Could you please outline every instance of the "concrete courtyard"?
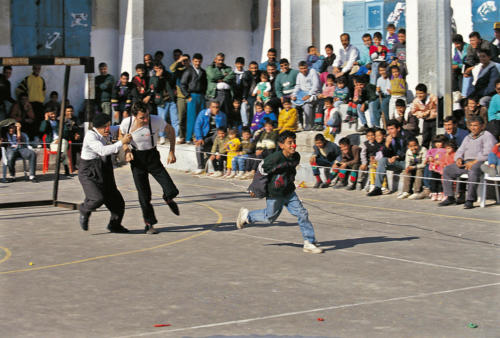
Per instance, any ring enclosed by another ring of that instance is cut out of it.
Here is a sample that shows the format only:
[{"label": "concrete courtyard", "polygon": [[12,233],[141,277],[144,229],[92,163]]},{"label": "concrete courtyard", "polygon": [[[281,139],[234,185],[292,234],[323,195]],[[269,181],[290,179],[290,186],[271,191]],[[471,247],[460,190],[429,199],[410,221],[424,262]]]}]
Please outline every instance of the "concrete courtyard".
[{"label": "concrete courtyard", "polygon": [[[128,234],[111,234],[106,231],[108,212],[103,208],[92,214],[89,233],[82,232],[78,224],[78,212],[54,207],[0,209],[0,336],[5,337],[371,337],[490,337],[500,336],[500,216],[498,205],[464,211],[461,206],[440,208],[432,201],[398,201],[393,194],[369,199],[364,193],[339,190],[302,188],[297,191],[308,210],[324,255],[303,254],[301,234],[295,221],[285,210],[275,225],[259,224],[237,231],[234,222],[240,207],[262,208],[265,201],[251,198],[244,192],[249,182],[195,177],[176,171],[170,171],[181,192],[179,202],[181,217],[174,216],[163,202],[158,184],[151,179],[160,235],[143,235],[143,221],[130,171],[126,166],[115,171],[119,187],[126,201],[125,226],[132,231]],[[0,202],[51,198],[52,182],[49,175],[38,184],[20,182],[0,185]],[[79,203],[84,198],[77,177],[60,182],[60,200]]]}]

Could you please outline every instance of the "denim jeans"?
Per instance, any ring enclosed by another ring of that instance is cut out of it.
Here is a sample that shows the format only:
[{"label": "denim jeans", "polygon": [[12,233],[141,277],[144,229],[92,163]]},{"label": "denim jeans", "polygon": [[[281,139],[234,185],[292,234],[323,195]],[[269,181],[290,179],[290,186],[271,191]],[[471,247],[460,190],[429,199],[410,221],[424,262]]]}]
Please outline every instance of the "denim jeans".
[{"label": "denim jeans", "polygon": [[368,124],[367,123],[366,117],[365,115],[366,109],[365,112],[361,112],[361,108],[362,104],[358,104],[357,107],[357,111],[358,117],[360,121],[363,126]]},{"label": "denim jeans", "polygon": [[245,168],[246,160],[249,156],[246,154],[242,155],[239,155],[234,157],[232,161],[232,170],[235,171],[245,171]]},{"label": "denim jeans", "polygon": [[308,212],[305,208],[295,192],[292,192],[291,194],[285,197],[269,198],[266,199],[266,208],[249,212],[248,217],[249,223],[263,222],[268,223],[273,223],[279,216],[285,206],[292,215],[297,217],[299,226],[304,240],[314,243],[315,241],[315,235],[313,227],[308,217]]},{"label": "denim jeans", "polygon": [[376,178],[375,182],[375,186],[379,188],[381,188],[383,183],[384,177],[388,169],[391,170],[396,170],[400,171],[405,169],[405,161],[397,161],[397,160],[393,163],[389,163],[388,158],[384,157],[378,161]]},{"label": "denim jeans", "polygon": [[382,101],[381,103],[379,99],[377,99],[369,103],[370,115],[371,122],[373,126],[380,127],[380,122],[381,114],[383,113],[386,121],[390,120],[389,119],[389,106],[390,96],[384,96],[386,97],[382,97]]},{"label": "denim jeans", "polygon": [[195,93],[191,93],[191,101],[187,101],[186,127],[185,140],[188,142],[192,140],[193,136],[194,127],[197,116],[200,111],[204,109],[205,104],[205,100],[202,94]]},{"label": "denim jeans", "polygon": [[[159,106],[157,106],[157,110],[158,114],[163,120],[168,122],[168,118],[170,119],[170,123],[174,129],[177,137],[179,130],[179,122],[176,102],[172,102],[168,101],[170,102],[165,102],[165,104],[163,107]],[[160,138],[161,137],[166,137],[166,133],[163,131],[159,133]]]}]

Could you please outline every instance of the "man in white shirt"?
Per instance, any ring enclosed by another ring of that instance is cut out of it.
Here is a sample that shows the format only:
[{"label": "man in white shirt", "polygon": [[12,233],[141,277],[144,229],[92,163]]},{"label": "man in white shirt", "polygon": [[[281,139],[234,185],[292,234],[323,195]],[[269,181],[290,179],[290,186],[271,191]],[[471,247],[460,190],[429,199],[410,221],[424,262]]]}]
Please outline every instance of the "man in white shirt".
[{"label": "man in white shirt", "polygon": [[318,73],[313,69],[308,69],[307,63],[304,61],[299,62],[299,72],[296,79],[296,85],[291,97],[294,102],[292,102],[303,110],[304,120],[304,130],[308,131],[312,129],[314,121],[314,113],[317,100],[317,96],[320,92],[321,87]]},{"label": "man in white shirt", "polygon": [[132,108],[132,116],[123,120],[120,126],[120,134],[125,135],[129,134],[133,137],[130,145],[132,149],[127,146],[125,147],[126,159],[131,164],[131,168],[135,185],[136,186],[145,224],[145,233],[150,234],[156,234],[159,232],[152,226],[158,222],[151,202],[152,195],[148,177],[150,173],[160,185],[163,191],[163,198],[174,214],[179,215],[179,209],[174,199],[179,192],[160,160],[160,155],[156,147],[158,140],[158,136],[160,132],[165,132],[169,141],[170,149],[167,159],[167,164],[176,163],[175,152],[175,132],[174,128],[157,115],[150,115],[146,105],[139,103],[135,103]]},{"label": "man in white shirt", "polygon": [[82,148],[78,177],[85,194],[85,200],[80,206],[80,225],[84,232],[88,230],[89,218],[92,212],[104,204],[112,214],[107,228],[110,232],[119,233],[128,233],[127,229],[121,225],[124,213],[125,204],[122,195],[118,190],[115,181],[112,162],[111,155],[117,153],[121,149],[122,145],[130,143],[131,139],[131,135],[125,135],[121,140],[114,144],[110,144],[110,119],[109,115],[103,114],[97,114],[93,120],[93,129],[88,131],[85,136]]},{"label": "man in white shirt", "polygon": [[339,49],[338,55],[333,64],[333,73],[337,78],[343,76],[348,76],[354,64],[359,58],[359,53],[358,49],[354,46],[350,44],[350,37],[348,33],[343,33],[340,37],[342,48]]}]

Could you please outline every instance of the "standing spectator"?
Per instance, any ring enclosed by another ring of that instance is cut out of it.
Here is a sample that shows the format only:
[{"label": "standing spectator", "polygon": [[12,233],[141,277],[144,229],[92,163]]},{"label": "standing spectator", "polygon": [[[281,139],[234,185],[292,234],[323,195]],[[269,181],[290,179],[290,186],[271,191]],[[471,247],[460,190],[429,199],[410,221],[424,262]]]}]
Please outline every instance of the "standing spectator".
[{"label": "standing spectator", "polygon": [[185,142],[185,135],[187,107],[187,100],[180,87],[181,83],[182,75],[190,65],[190,57],[188,54],[184,54],[176,60],[170,67],[170,70],[173,74],[174,79],[176,87],[177,100],[176,105],[177,103],[178,120],[180,121],[179,126],[178,135],[178,144],[181,144]]},{"label": "standing spectator", "polygon": [[245,59],[242,57],[237,57],[235,61],[234,74],[235,72],[234,94],[234,98],[239,100],[240,101],[242,100],[243,96],[243,82],[242,80],[245,73],[244,67],[245,65]]},{"label": "standing spectator", "polygon": [[304,114],[304,130],[312,130],[314,119],[314,110],[317,100],[317,96],[320,91],[320,83],[318,73],[313,69],[308,69],[307,64],[304,60],[299,63],[299,73],[296,80],[296,85],[292,95],[292,99],[296,105],[302,109]]},{"label": "standing spectator", "polygon": [[343,76],[348,76],[354,64],[359,58],[359,53],[358,49],[354,46],[350,44],[350,35],[346,33],[342,33],[340,37],[342,47],[339,51],[339,54],[333,64],[333,73],[337,78]]},{"label": "standing spectator", "polygon": [[155,75],[153,67],[153,58],[151,54],[147,53],[148,54],[144,54],[143,61],[144,61],[145,71],[148,77],[150,78]]},{"label": "standing spectator", "polygon": [[297,76],[300,71],[290,68],[289,61],[286,59],[280,59],[280,73],[277,77],[275,83],[275,87],[276,95],[281,101],[283,103],[285,98],[290,98],[294,91],[296,84]]},{"label": "standing spectator", "polygon": [[44,107],[46,86],[44,78],[40,76],[41,69],[41,65],[32,65],[32,74],[24,78],[22,82],[18,86],[16,89],[16,95],[18,98],[20,94],[23,93],[27,94],[34,111],[37,123],[40,123],[44,118]]},{"label": "standing spectator", "polygon": [[411,114],[424,121],[423,123],[422,136],[422,147],[428,148],[431,140],[436,131],[437,106],[438,102],[437,97],[434,95],[427,93],[427,85],[420,83],[415,87],[416,93],[416,97],[412,104]]},{"label": "standing spectator", "polygon": [[45,110],[49,107],[57,113],[55,114],[58,114],[60,110],[61,104],[58,100],[58,95],[57,91],[52,91],[49,96],[49,100],[46,104],[45,102],[44,108]]},{"label": "standing spectator", "polygon": [[153,62],[159,62],[163,64],[162,61],[164,56],[164,52],[160,50],[159,50],[154,53]]},{"label": "standing spectator", "polygon": [[227,119],[225,114],[220,111],[220,105],[218,101],[212,100],[209,105],[209,108],[201,111],[197,116],[194,128],[197,161],[198,165],[198,169],[192,172],[196,175],[203,173],[205,166],[205,154],[210,151],[217,133],[218,128],[227,128]]},{"label": "standing spectator", "polygon": [[[325,188],[329,187],[333,178],[331,173],[330,168],[341,155],[341,151],[338,145],[332,142],[326,140],[322,134],[317,134],[315,137],[315,144],[313,147],[313,154],[310,159],[310,164],[312,168],[316,181],[314,188]],[[326,180],[323,182],[320,176],[320,168],[318,167],[323,167]]]},{"label": "standing spectator", "polygon": [[70,105],[65,108],[65,118],[64,122],[66,126],[68,133],[68,139],[72,142],[71,149],[71,162],[74,168],[78,167],[80,155],[82,150],[82,143],[83,139],[82,137],[83,133],[82,128],[79,127],[74,114],[74,107]]},{"label": "standing spectator", "polygon": [[361,127],[356,130],[359,132],[364,132],[368,129],[368,125],[365,113],[368,109],[371,104],[372,107],[374,101],[378,100],[378,98],[375,85],[369,83],[367,75],[361,75],[357,80],[361,93],[356,103],[357,105],[357,115],[362,125]]},{"label": "standing spectator", "polygon": [[370,105],[370,114],[372,124],[377,127],[380,127],[380,119],[383,113],[384,119],[384,127],[389,118],[389,105],[391,97],[390,90],[391,85],[391,81],[387,73],[387,64],[383,62],[379,64],[378,69],[380,76],[377,80],[376,88],[378,99],[373,101]]},{"label": "standing spectator", "polygon": [[472,96],[480,97],[479,102],[481,106],[487,107],[492,96],[496,93],[495,86],[496,81],[499,77],[499,73],[495,63],[491,62],[491,58],[488,50],[482,49],[478,52],[480,63],[474,67],[471,73],[472,75],[472,81],[467,93],[467,97]]},{"label": "standing spectator", "polygon": [[[420,194],[422,186],[422,179],[425,166],[425,160],[427,149],[420,146],[417,139],[411,138],[408,142],[408,149],[406,153],[405,164],[406,167],[404,171],[403,192],[396,198],[403,199],[413,196],[411,199],[416,199]],[[412,190],[414,194],[410,194]]]},{"label": "standing spectator", "polygon": [[258,68],[257,62],[253,61],[249,64],[248,70],[244,73],[241,81],[242,83],[242,94],[241,115],[243,126],[249,126],[249,125],[253,118],[254,112],[254,105],[256,101],[256,96],[252,94],[255,88],[260,81],[260,76],[261,72]]},{"label": "standing spectator", "polygon": [[385,43],[388,49],[391,50],[396,43],[399,42],[398,35],[396,32],[396,28],[394,24],[391,23],[387,25],[387,33]]},{"label": "standing spectator", "polygon": [[111,101],[112,91],[114,84],[114,79],[112,75],[108,74],[108,67],[106,63],[103,62],[99,64],[99,73],[101,74],[95,77],[95,97],[98,108],[101,112],[111,117]]},{"label": "standing spectator", "polygon": [[461,34],[456,34],[453,38],[452,42],[453,42],[454,46],[452,62],[452,91],[460,91],[462,87],[463,74],[464,66],[464,61],[467,55],[467,51],[469,47],[469,44],[465,43]]},{"label": "standing spectator", "polygon": [[205,94],[207,87],[207,78],[205,70],[201,66],[203,59],[202,55],[199,53],[193,54],[192,66],[188,67],[182,76],[180,88],[187,101],[187,112],[185,121],[181,120],[180,122],[182,131],[185,124],[185,134],[181,134],[181,142],[183,136],[186,142],[192,143],[194,124],[198,113],[204,108],[205,104],[204,94]]},{"label": "standing spectator", "polygon": [[409,112],[407,118],[405,117],[406,107],[406,103],[403,99],[398,99],[395,104],[396,115],[395,118],[400,124],[403,130],[407,131],[413,135],[413,137],[417,137],[419,134],[419,122],[417,118]]},{"label": "standing spectator", "polygon": [[391,50],[392,58],[391,66],[394,65],[398,65],[400,68],[400,72],[404,78],[408,73],[406,65],[406,31],[404,28],[400,28],[397,35],[399,41],[395,42]]},{"label": "standing spectator", "polygon": [[[473,116],[469,122],[469,127],[471,132],[464,140],[455,154],[455,163],[445,167],[443,174],[444,181],[443,182],[444,193],[447,198],[438,205],[441,206],[446,206],[454,204],[461,204],[465,202],[464,208],[469,209],[473,208],[473,204],[477,199],[477,193],[478,185],[481,174],[481,165],[486,161],[491,150],[496,142],[495,137],[489,132],[484,130],[484,122],[480,116]],[[453,182],[463,174],[468,174],[468,179],[467,196],[465,196],[462,183],[457,185],[458,199],[456,199],[453,190]]]},{"label": "standing spectator", "polygon": [[21,93],[18,98],[18,102],[13,105],[11,110],[10,117],[14,119],[22,125],[24,131],[31,140],[37,135],[39,134],[38,125],[35,114],[33,110],[32,106],[28,99],[28,97],[25,93]]},{"label": "standing spectator", "polygon": [[264,95],[267,97],[269,97],[269,101],[266,103],[269,103],[272,107],[274,112],[279,112],[281,105],[280,99],[278,99],[276,94],[275,87],[275,83],[276,79],[279,74],[277,67],[275,63],[272,63],[267,65],[267,73],[269,76],[269,81],[271,85],[271,91],[270,91]]},{"label": "standing spectator", "polygon": [[5,183],[15,181],[15,162],[18,157],[22,157],[24,159],[29,161],[30,170],[29,175],[29,180],[33,183],[39,183],[35,176],[36,166],[36,154],[33,150],[28,148],[28,138],[26,134],[21,132],[22,127],[21,123],[17,122],[9,126],[5,135],[1,135],[2,145],[6,147],[6,153],[8,169],[9,169],[10,177]]},{"label": "standing spectator", "polygon": [[390,87],[389,91],[391,95],[389,103],[389,119],[396,118],[395,111],[395,104],[397,100],[402,100],[406,103],[407,84],[400,72],[400,68],[396,66],[391,66],[390,69],[391,74],[390,79]]},{"label": "standing spectator", "polygon": [[64,176],[70,176],[69,167],[69,160],[67,156],[69,133],[66,125],[63,126],[63,135],[59,135],[59,122],[56,118],[56,112],[49,107],[46,112],[44,121],[40,125],[40,133],[46,136],[45,142],[52,152],[57,152],[58,144],[61,143],[61,161],[64,166]]},{"label": "standing spectator", "polygon": [[[156,62],[153,67],[156,75],[151,78],[150,85],[150,94],[152,97],[157,108],[158,114],[167,124],[169,119],[177,137],[179,130],[179,125],[175,95],[175,81],[172,75],[166,71],[160,62]],[[165,130],[162,130],[159,135],[160,137],[158,144],[162,145],[166,143],[166,139],[167,135]]]},{"label": "standing spectator", "polygon": [[133,83],[129,82],[129,72],[124,72],[120,75],[120,79],[113,88],[111,100],[113,112],[112,122],[113,125],[120,124],[123,119],[130,116],[130,109],[132,104],[136,99],[136,88]]},{"label": "standing spectator", "polygon": [[494,36],[495,36],[491,42],[493,46],[495,46],[497,49],[498,54],[497,57],[500,56],[500,22],[495,22],[494,27]]},{"label": "standing spectator", "polygon": [[[376,154],[381,148],[382,144],[377,143],[375,139],[375,129],[369,128],[366,132],[366,141],[363,142],[360,147],[361,148],[360,157],[361,164],[359,168],[360,176],[358,181],[360,184],[359,188],[362,188],[362,185],[368,177],[368,173],[372,171],[372,167],[376,168],[376,164],[375,158]],[[366,183],[368,190],[370,185],[370,180],[369,178]],[[373,174],[373,178],[371,178],[371,184],[374,184],[375,179]],[[374,173],[377,170],[373,170]]]},{"label": "standing spectator", "polygon": [[148,109],[150,111],[154,111],[149,104],[150,102],[151,96],[149,92],[149,85],[150,79],[146,72],[146,68],[144,64],[137,64],[135,68],[137,73],[133,78],[132,83],[136,86],[137,101],[142,102],[149,106]]},{"label": "standing spectator", "polygon": [[8,115],[9,110],[10,112],[10,105],[14,104],[15,100],[11,96],[11,84],[9,80],[12,74],[12,66],[4,66],[3,69],[2,74],[0,74],[0,121],[4,120]]},{"label": "standing spectator", "polygon": [[335,140],[335,136],[341,132],[342,119],[340,113],[334,108],[333,103],[333,98],[329,97],[324,100],[324,114],[323,118],[324,124],[324,136],[329,140],[333,142]]},{"label": "standing spectator", "polygon": [[231,111],[232,103],[232,86],[234,81],[235,75],[232,69],[224,63],[225,57],[224,53],[218,53],[215,58],[213,63],[206,68],[207,78],[207,83],[208,81],[206,96],[210,99],[214,99],[220,103],[221,110],[226,113]]},{"label": "standing spectator", "polygon": [[382,152],[383,157],[378,160],[375,187],[372,191],[367,194],[367,196],[375,196],[382,195],[382,186],[386,171],[388,170],[404,171],[406,166],[405,160],[409,136],[406,132],[402,131],[400,125],[396,120],[392,119],[387,122],[387,134],[384,146]]},{"label": "standing spectator", "polygon": [[372,60],[372,64],[370,76],[370,83],[375,84],[379,76],[378,69],[379,64],[386,61],[388,55],[389,50],[386,46],[382,45],[383,38],[381,32],[375,32],[373,36],[373,40],[374,44],[369,48],[370,56]]},{"label": "standing spectator", "polygon": [[277,59],[277,52],[275,48],[270,48],[267,53],[267,56],[268,60],[259,64],[259,70],[262,71],[266,71],[267,69],[268,64],[275,64]]},{"label": "standing spectator", "polygon": [[488,112],[488,123],[486,129],[496,137],[498,138],[500,135],[500,79],[498,79],[495,84],[496,94],[492,98],[489,105]]}]

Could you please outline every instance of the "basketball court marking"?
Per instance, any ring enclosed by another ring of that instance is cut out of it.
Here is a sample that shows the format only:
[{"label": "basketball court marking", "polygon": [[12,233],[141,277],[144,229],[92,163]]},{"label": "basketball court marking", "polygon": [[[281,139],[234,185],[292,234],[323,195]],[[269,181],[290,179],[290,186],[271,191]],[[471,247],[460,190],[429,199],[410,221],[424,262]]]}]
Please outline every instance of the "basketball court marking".
[{"label": "basketball court marking", "polygon": [[4,252],[4,256],[1,260],[0,258],[0,264],[5,262],[6,261],[11,257],[11,253],[9,249],[4,247],[0,247],[0,250]]}]

